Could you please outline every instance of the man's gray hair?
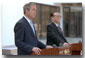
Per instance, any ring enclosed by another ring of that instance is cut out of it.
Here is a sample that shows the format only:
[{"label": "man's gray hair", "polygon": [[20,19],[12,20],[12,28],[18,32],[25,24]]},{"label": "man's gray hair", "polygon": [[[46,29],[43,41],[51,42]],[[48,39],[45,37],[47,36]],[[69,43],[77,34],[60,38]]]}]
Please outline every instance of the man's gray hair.
[{"label": "man's gray hair", "polygon": [[25,4],[23,8],[24,13],[25,15],[25,10],[28,9],[26,10],[30,10],[32,4],[33,5],[37,5],[33,2],[31,2],[26,4]]}]

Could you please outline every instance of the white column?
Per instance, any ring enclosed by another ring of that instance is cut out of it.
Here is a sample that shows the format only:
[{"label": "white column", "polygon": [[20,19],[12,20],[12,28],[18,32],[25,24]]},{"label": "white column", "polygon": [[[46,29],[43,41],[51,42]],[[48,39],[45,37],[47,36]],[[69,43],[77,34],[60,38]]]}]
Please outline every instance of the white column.
[{"label": "white column", "polygon": [[60,11],[61,17],[60,26],[63,31],[63,8],[64,7],[60,6]]}]

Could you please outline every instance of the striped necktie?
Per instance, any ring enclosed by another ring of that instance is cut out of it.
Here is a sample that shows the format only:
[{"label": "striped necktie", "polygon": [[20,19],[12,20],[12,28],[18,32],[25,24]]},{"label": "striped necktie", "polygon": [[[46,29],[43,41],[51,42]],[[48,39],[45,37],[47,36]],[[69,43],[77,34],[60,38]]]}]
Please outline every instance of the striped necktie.
[{"label": "striped necktie", "polygon": [[57,28],[60,33],[61,31],[61,29],[58,25]]}]

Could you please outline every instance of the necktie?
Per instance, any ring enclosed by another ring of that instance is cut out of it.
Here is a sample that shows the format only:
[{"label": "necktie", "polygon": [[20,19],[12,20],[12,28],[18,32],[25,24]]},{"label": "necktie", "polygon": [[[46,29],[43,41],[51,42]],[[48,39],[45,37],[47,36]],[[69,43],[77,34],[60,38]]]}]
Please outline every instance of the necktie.
[{"label": "necktie", "polygon": [[31,20],[31,24],[30,24],[35,35],[35,31],[33,22]]},{"label": "necktie", "polygon": [[61,29],[58,25],[57,28],[60,33],[61,31]]}]

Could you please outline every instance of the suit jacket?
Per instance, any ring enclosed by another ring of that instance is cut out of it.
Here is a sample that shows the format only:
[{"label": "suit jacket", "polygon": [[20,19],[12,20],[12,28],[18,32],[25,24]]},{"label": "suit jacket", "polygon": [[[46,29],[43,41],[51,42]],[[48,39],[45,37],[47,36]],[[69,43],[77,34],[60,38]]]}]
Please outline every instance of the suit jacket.
[{"label": "suit jacket", "polygon": [[30,55],[32,52],[32,48],[34,47],[38,47],[42,49],[46,48],[46,46],[37,39],[37,35],[34,34],[32,29],[30,25],[24,17],[20,19],[16,24],[14,28],[15,38],[15,45],[17,46],[18,50],[18,55]]},{"label": "suit jacket", "polygon": [[64,36],[62,32],[59,32],[58,28],[57,27],[54,23],[49,23],[51,24],[47,25],[47,45],[53,45],[51,46],[55,45],[58,46],[63,45],[64,42],[68,42],[67,41]]}]

